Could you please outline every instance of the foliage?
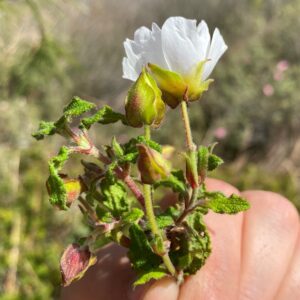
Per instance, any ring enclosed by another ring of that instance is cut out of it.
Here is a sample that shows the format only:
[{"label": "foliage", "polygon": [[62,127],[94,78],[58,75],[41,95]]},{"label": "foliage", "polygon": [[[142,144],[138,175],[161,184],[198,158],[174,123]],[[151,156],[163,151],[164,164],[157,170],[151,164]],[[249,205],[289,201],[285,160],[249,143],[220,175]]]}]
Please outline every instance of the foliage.
[{"label": "foliage", "polygon": [[[56,297],[59,289],[59,271],[57,263],[62,249],[75,238],[86,234],[86,227],[81,225],[78,211],[74,209],[74,219],[67,213],[56,213],[46,201],[45,177],[41,176],[47,173],[46,159],[55,155],[60,147],[60,140],[55,142],[47,141],[47,147],[27,149],[33,142],[29,135],[40,117],[48,120],[57,115],[65,101],[75,94],[91,99],[108,98],[112,107],[117,107],[124,101],[122,92],[126,84],[120,77],[120,62],[123,54],[120,46],[124,38],[139,25],[149,25],[153,20],[159,23],[169,15],[178,15],[205,20],[222,28],[230,49],[219,67],[213,74],[215,81],[200,106],[196,103],[191,105],[192,125],[196,133],[196,140],[208,145],[213,139],[221,142],[216,151],[226,160],[226,165],[217,170],[213,175],[232,183],[242,190],[247,188],[266,189],[281,193],[290,199],[300,208],[298,197],[299,185],[297,178],[299,174],[299,98],[297,90],[299,83],[299,10],[300,4],[299,0],[277,1],[207,1],[189,0],[189,5],[182,6],[181,2],[172,0],[147,2],[131,1],[92,1],[88,4],[75,0],[62,1],[54,0],[32,1],[38,4],[46,36],[42,38],[39,23],[25,1],[5,1],[0,1],[0,110],[1,114],[0,163],[0,206],[1,222],[0,231],[3,238],[0,248],[0,281],[5,284],[10,266],[8,259],[12,246],[10,238],[13,228],[17,228],[17,215],[21,215],[22,234],[16,284],[13,299],[48,299]],[[170,112],[164,123],[165,130],[153,134],[155,139],[165,144],[174,143],[178,145],[177,135],[182,131],[177,112]],[[120,122],[110,127],[122,143],[133,134],[131,129],[121,130]],[[183,191],[182,176],[176,176],[176,180],[160,183],[178,192]],[[282,75],[282,79],[274,80],[280,60],[287,60],[290,66]],[[96,141],[108,144],[107,131],[97,131]],[[272,96],[266,96],[263,91],[264,85],[270,83],[274,90]],[[128,148],[128,161],[135,161],[138,152],[129,152]],[[160,218],[165,221],[162,227],[172,225],[172,217]],[[3,285],[0,290],[1,298],[10,297]],[[122,22],[124,14],[128,16],[125,27]],[[224,19],[224,11],[230,11]],[[71,163],[79,159],[72,157]],[[75,167],[74,174],[80,167]],[[112,117],[118,119],[118,114]]]}]

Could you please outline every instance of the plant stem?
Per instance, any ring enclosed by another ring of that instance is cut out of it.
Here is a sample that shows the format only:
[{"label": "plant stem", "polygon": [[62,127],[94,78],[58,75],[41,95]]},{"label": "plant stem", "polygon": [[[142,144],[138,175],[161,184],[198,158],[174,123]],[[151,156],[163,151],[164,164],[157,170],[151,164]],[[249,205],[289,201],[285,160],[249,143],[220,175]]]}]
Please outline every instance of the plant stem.
[{"label": "plant stem", "polygon": [[151,138],[151,129],[149,125],[145,125],[144,128],[144,135],[147,140],[150,140]]},{"label": "plant stem", "polygon": [[[151,185],[145,184],[143,186],[145,205],[146,215],[149,222],[150,227],[152,234],[160,237],[164,240],[162,236],[162,234],[157,224],[153,207],[152,198],[152,190]],[[176,272],[175,268],[168,254],[168,251],[165,251],[165,253],[162,257],[162,259],[166,267],[170,273],[170,274],[174,276]],[[150,126],[146,125],[145,124],[144,130],[144,134],[147,140],[151,138],[151,133]]]},{"label": "plant stem", "polygon": [[190,122],[187,109],[187,104],[185,100],[181,101],[181,108],[182,118],[184,123],[186,138],[186,144],[188,149],[192,151],[195,151],[195,146],[193,142],[192,134],[190,124]]}]

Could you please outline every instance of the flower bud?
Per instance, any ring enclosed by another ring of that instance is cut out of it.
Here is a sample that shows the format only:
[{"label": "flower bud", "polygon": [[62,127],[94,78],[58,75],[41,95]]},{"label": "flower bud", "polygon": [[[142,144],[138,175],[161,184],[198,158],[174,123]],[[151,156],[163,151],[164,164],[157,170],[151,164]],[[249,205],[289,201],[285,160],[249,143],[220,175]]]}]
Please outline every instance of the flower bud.
[{"label": "flower bud", "polygon": [[159,67],[159,66],[149,63],[148,66],[152,73],[154,78],[162,92],[162,97],[163,101],[172,108],[176,108],[179,103],[185,98],[189,101],[195,101],[199,99],[203,93],[203,92],[207,91],[210,84],[214,80],[210,79],[206,80],[205,81],[201,79],[202,77],[204,65],[208,60],[200,61],[187,75],[182,75],[173,71],[167,70]]},{"label": "flower bud", "polygon": [[132,86],[129,91],[127,97],[125,101],[125,106],[126,118],[129,124],[134,127],[141,127],[144,125],[151,125],[155,127],[159,127],[164,117],[165,113],[165,104],[161,97],[161,92],[152,76],[144,69],[143,69],[140,75],[137,80]]},{"label": "flower bud", "polygon": [[[76,179],[68,178],[67,175],[63,174],[59,174],[60,178],[63,180],[64,186],[66,193],[66,204],[69,208],[75,200],[77,200],[80,195],[84,190],[84,185],[80,179]],[[47,180],[46,185],[48,192],[49,196],[51,193],[50,186],[48,182]]]},{"label": "flower bud", "polygon": [[83,154],[88,155],[98,156],[98,151],[96,147],[94,145],[89,136],[87,131],[84,129],[72,128],[68,128],[68,134],[71,138],[75,145],[75,146],[69,148],[74,152]]},{"label": "flower bud", "polygon": [[185,154],[186,164],[186,178],[192,189],[195,189],[197,186],[198,188],[198,181],[197,162],[197,153],[194,151],[189,151],[189,152]]},{"label": "flower bud", "polygon": [[81,248],[80,245],[73,243],[67,247],[63,254],[61,258],[60,265],[61,272],[63,284],[64,286],[68,286],[72,281],[80,279],[91,265],[95,264],[96,260],[96,257],[92,255],[88,248],[86,247]]},{"label": "flower bud", "polygon": [[152,184],[169,176],[171,169],[169,162],[165,160],[162,154],[151,148],[143,144],[138,144],[137,146],[139,151],[138,164],[138,168],[141,174],[141,181],[146,184]]}]

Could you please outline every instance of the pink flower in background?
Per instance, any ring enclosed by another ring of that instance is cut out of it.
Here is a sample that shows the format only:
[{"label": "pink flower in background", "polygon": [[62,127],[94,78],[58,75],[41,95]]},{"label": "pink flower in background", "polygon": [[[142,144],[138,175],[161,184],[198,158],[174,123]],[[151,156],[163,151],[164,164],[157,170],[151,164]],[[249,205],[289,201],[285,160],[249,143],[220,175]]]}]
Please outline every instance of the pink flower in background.
[{"label": "pink flower in background", "polygon": [[286,71],[289,67],[289,64],[287,60],[282,60],[280,61],[279,61],[276,67],[277,70],[282,72]]},{"label": "pink flower in background", "polygon": [[287,60],[282,60],[278,62],[276,66],[276,69],[273,76],[274,80],[279,81],[283,79],[283,73],[289,68],[289,64]]},{"label": "pink flower in background", "polygon": [[268,97],[272,96],[274,93],[274,89],[272,85],[270,84],[266,84],[263,86],[263,90],[262,90],[264,95]]},{"label": "pink flower in background", "polygon": [[226,128],[222,127],[217,127],[219,128],[216,128],[214,132],[214,136],[218,139],[222,140],[222,139],[226,138],[226,137],[228,133]]}]

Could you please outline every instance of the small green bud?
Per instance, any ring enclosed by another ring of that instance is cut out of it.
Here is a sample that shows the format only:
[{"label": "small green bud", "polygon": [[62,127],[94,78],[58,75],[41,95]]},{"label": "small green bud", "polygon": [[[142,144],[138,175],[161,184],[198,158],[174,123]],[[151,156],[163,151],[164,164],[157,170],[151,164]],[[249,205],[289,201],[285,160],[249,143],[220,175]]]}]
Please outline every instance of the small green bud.
[{"label": "small green bud", "polygon": [[170,175],[171,170],[170,163],[164,159],[163,155],[155,150],[143,144],[137,144],[139,154],[138,159],[138,168],[141,174],[141,181],[146,184],[153,184],[158,181],[164,179]]},{"label": "small green bud", "polygon": [[198,167],[199,183],[203,183],[207,175],[208,166],[209,152],[208,148],[204,146],[200,146],[198,150]]},{"label": "small green bud", "polygon": [[197,162],[197,152],[195,151],[190,151],[186,153],[185,152],[186,166],[186,178],[192,189],[195,189],[197,186],[198,188],[198,181]]},{"label": "small green bud", "polygon": [[165,104],[161,97],[161,92],[152,76],[144,68],[138,79],[132,86],[128,92],[127,97],[125,101],[125,109],[127,122],[134,127],[141,127],[144,125],[151,125],[154,127],[159,127],[164,117],[165,113]]}]

